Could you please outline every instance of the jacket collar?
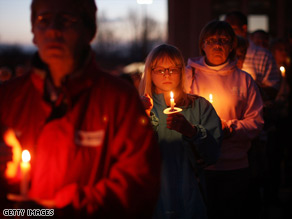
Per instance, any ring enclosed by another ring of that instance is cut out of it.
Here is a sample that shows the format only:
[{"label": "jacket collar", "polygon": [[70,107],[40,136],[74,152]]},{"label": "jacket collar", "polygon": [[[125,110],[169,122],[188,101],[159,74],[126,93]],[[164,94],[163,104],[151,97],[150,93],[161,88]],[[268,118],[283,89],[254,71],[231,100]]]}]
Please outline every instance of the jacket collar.
[{"label": "jacket collar", "polygon": [[31,77],[34,85],[40,92],[44,94],[45,86],[49,87],[50,92],[49,96],[54,99],[56,95],[59,91],[57,90],[64,90],[67,94],[70,99],[77,95],[84,90],[90,88],[95,80],[97,80],[98,76],[99,76],[98,71],[99,71],[97,65],[95,61],[95,57],[94,53],[91,49],[81,68],[74,72],[68,75],[63,79],[61,88],[56,88],[53,84],[51,79],[49,70],[46,64],[42,62],[37,52],[34,56],[32,60],[32,68]]}]

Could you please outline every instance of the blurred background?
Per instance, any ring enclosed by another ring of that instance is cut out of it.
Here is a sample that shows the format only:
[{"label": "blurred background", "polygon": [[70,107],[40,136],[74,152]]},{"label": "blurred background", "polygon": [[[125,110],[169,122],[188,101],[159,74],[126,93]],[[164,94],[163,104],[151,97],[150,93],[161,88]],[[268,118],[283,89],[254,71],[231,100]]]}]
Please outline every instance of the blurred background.
[{"label": "blurred background", "polygon": [[[214,19],[223,19],[226,13],[233,10],[238,10],[248,15],[248,32],[252,33],[257,30],[264,30],[268,35],[268,41],[271,42],[275,39],[283,39],[285,43],[283,48],[277,48],[285,52],[284,58],[288,60],[287,65],[291,63],[292,51],[292,0],[286,0],[96,0],[98,8],[98,32],[92,43],[92,47],[96,53],[97,60],[102,68],[114,75],[121,76],[130,81],[137,87],[139,83],[143,70],[145,58],[152,48],[162,43],[168,43],[177,46],[182,52],[186,61],[188,57],[199,56],[198,44],[200,31],[206,23]],[[29,66],[30,60],[36,49],[32,42],[30,19],[30,0],[0,0],[0,83],[13,77],[23,74]],[[263,210],[261,219],[287,219],[292,219],[292,187],[287,185],[285,174],[291,176],[291,172],[281,173],[281,186],[279,195],[281,202]],[[283,162],[281,162],[281,171],[284,171]],[[290,171],[292,166],[288,166]]]},{"label": "blurred background", "polygon": [[[114,74],[120,74],[123,68],[132,63],[143,62],[149,51],[155,46],[162,43],[170,43],[177,46],[182,51],[185,58],[199,55],[198,44],[199,34],[203,26],[209,21],[213,19],[223,19],[225,13],[232,10],[239,10],[248,15],[249,25],[248,24],[249,32],[259,29],[268,32],[271,38],[282,37],[288,38],[291,33],[292,22],[291,8],[292,10],[292,0],[189,0],[96,0],[98,7],[98,33],[91,45],[97,53],[97,57],[102,67]],[[30,31],[30,4],[31,0],[0,0],[0,68],[5,68],[5,72],[10,71],[12,76],[22,73],[27,65],[31,55],[35,52],[35,48],[32,42],[32,35]]]},{"label": "blurred background", "polygon": [[[93,48],[97,54],[97,58],[102,66],[113,74],[118,74],[123,67],[129,63],[143,61],[151,48],[156,45],[167,41],[167,22],[168,18],[167,5],[167,0],[142,1],[140,0],[96,0],[98,8],[98,33],[92,43]],[[31,0],[0,0],[0,66],[11,69],[13,76],[17,71],[21,71],[21,67],[25,67],[30,60],[30,56],[34,53],[36,49],[32,42],[32,38],[30,20],[30,4]]]}]

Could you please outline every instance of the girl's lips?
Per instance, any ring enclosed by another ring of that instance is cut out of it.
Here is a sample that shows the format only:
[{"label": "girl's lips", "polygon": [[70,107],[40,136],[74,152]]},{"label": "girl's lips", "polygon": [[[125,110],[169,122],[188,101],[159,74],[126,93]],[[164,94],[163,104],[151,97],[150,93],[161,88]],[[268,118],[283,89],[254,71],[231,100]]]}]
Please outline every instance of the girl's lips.
[{"label": "girl's lips", "polygon": [[163,84],[172,84],[172,82],[163,82]]}]

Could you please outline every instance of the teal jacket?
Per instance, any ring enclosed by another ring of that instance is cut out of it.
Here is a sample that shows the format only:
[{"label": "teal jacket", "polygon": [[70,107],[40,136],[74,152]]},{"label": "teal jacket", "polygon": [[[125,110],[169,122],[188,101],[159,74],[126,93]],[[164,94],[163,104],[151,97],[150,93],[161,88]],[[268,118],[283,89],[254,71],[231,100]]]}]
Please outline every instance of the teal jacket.
[{"label": "teal jacket", "polygon": [[155,116],[151,117],[152,121],[156,116],[158,119],[158,125],[156,129],[158,136],[162,158],[161,187],[160,195],[156,209],[154,213],[154,218],[198,218],[200,219],[207,218],[203,194],[199,187],[198,180],[204,188],[204,181],[203,167],[197,164],[197,161],[194,155],[194,151],[197,151],[207,166],[216,162],[219,156],[219,152],[222,136],[221,121],[213,107],[204,97],[195,96],[194,101],[189,106],[181,107],[183,109],[180,113],[184,115],[187,120],[193,125],[197,127],[198,134],[191,139],[174,130],[167,129],[166,120],[167,116],[162,111],[167,108],[163,94],[153,94],[153,107],[152,112]]}]

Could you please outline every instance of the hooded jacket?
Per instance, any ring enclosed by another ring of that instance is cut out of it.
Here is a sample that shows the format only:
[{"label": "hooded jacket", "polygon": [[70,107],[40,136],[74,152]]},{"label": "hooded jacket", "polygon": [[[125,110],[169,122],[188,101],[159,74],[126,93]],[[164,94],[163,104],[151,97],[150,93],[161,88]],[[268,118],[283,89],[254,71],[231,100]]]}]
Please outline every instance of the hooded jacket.
[{"label": "hooded jacket", "polygon": [[217,163],[207,168],[213,170],[231,170],[244,168],[248,167],[248,157],[247,153],[250,148],[252,139],[253,139],[259,134],[263,127],[264,122],[262,113],[263,107],[262,99],[258,88],[255,82],[249,74],[237,68],[235,62],[229,62],[217,67],[211,67],[206,64],[203,57],[189,59],[186,72],[187,82],[186,86],[190,89],[190,93],[196,94],[204,97],[210,100],[210,94],[212,94],[212,104],[221,120],[226,121],[227,125],[232,128],[232,135],[226,138],[223,138],[220,155],[219,159]]},{"label": "hooded jacket", "polygon": [[[206,207],[204,201],[205,192],[203,187],[200,191],[199,180],[204,187],[204,175],[202,167],[197,164],[198,160],[194,155],[193,150],[197,151],[203,159],[207,165],[215,163],[219,156],[219,152],[222,133],[220,120],[211,104],[202,97],[194,96],[193,101],[189,106],[180,106],[182,110],[181,114],[193,125],[197,127],[198,133],[192,138],[188,138],[177,131],[168,129],[166,123],[167,115],[162,112],[168,107],[165,102],[163,94],[153,94],[153,107],[152,111],[158,119],[158,124],[157,131],[162,158],[161,186],[159,199],[154,218],[196,218],[200,219],[207,218],[206,213]],[[195,176],[197,173],[197,179]]]}]

